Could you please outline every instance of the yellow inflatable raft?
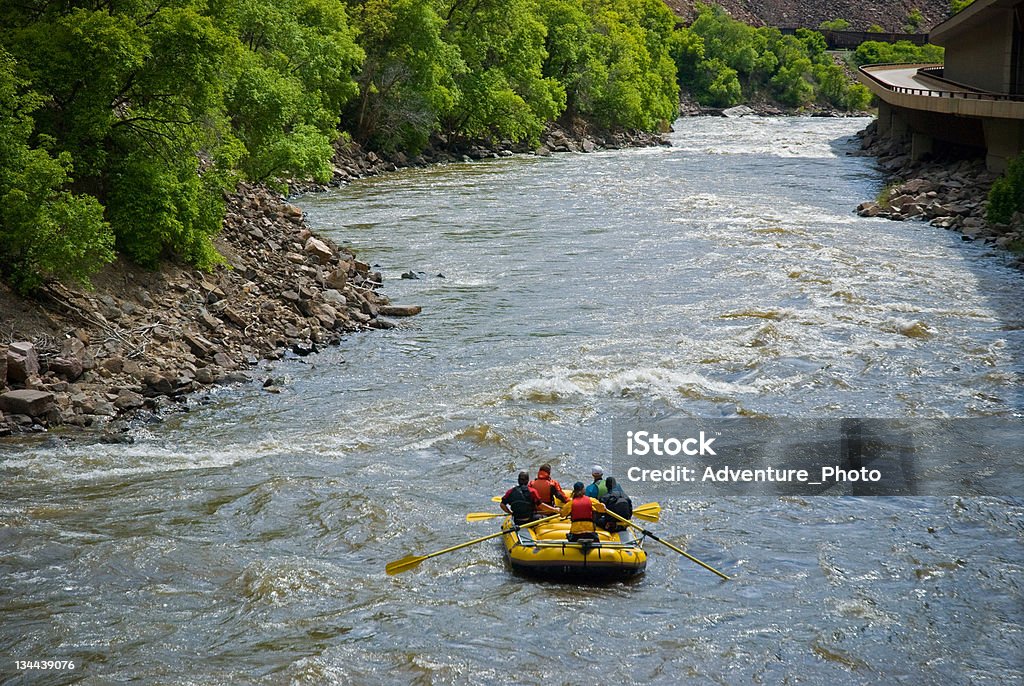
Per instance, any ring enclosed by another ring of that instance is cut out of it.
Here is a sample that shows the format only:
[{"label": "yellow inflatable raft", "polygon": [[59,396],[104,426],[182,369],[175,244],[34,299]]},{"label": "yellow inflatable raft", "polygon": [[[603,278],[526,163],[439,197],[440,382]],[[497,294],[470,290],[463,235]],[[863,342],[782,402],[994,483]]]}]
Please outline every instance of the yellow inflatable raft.
[{"label": "yellow inflatable raft", "polygon": [[502,539],[507,557],[514,571],[529,575],[570,581],[610,581],[626,579],[642,574],[646,566],[646,554],[639,539],[634,536],[632,528],[612,534],[598,527],[599,541],[590,543],[570,543],[566,538],[570,525],[569,520],[556,520],[530,528],[513,529],[510,518],[506,518],[502,528],[504,533]]}]

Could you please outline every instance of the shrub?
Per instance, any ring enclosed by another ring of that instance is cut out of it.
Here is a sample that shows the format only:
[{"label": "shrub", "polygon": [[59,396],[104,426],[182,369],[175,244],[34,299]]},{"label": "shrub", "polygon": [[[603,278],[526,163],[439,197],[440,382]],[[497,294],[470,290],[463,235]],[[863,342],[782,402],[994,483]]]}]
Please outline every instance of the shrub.
[{"label": "shrub", "polygon": [[1019,156],[1010,161],[1003,176],[996,180],[990,190],[988,197],[989,203],[986,216],[987,220],[992,223],[1009,224],[1015,212],[1024,211],[1024,156]]}]

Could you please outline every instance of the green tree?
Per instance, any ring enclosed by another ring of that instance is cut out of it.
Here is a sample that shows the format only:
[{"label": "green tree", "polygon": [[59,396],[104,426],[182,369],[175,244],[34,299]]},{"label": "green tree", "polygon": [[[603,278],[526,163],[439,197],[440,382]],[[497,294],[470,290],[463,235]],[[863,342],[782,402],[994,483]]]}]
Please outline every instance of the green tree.
[{"label": "green tree", "polygon": [[358,78],[359,94],[346,111],[345,122],[351,122],[352,134],[378,148],[417,151],[425,146],[431,133],[436,131],[440,118],[450,112],[459,96],[454,78],[465,70],[456,48],[442,41],[444,22],[429,0],[365,0],[349,6],[366,57]]},{"label": "green tree", "polygon": [[944,51],[941,47],[929,44],[919,46],[907,41],[899,41],[893,44],[876,41],[865,41],[853,53],[852,60],[857,67],[867,64],[898,63],[942,63]]},{"label": "green tree", "polygon": [[565,92],[558,80],[543,75],[543,63],[546,56],[544,45],[546,32],[536,0],[450,0],[440,9],[446,22],[444,39],[457,48],[465,69],[454,76],[458,96],[441,124],[447,132],[471,138],[490,136],[520,140],[537,138],[545,122],[558,116],[565,107]]},{"label": "green tree", "polygon": [[1019,156],[1010,161],[1004,174],[993,183],[988,196],[989,204],[986,217],[991,223],[1009,224],[1015,212],[1024,212],[1024,156]]},{"label": "green tree", "polygon": [[818,28],[823,30],[844,31],[850,29],[850,22],[845,19],[839,18],[821,22]]},{"label": "green tree", "polygon": [[226,52],[225,107],[230,116],[232,131],[244,146],[239,165],[249,179],[266,182],[278,177],[310,175],[319,180],[330,179],[330,163],[342,106],[359,92],[354,76],[365,54],[356,43],[343,6],[331,0],[222,0],[214,7],[214,17],[220,27],[234,39]]},{"label": "green tree", "polygon": [[672,41],[672,50],[681,87],[687,90],[701,103],[721,106],[734,105],[746,98],[770,97],[790,107],[803,107],[818,102],[845,109],[863,109],[870,97],[862,85],[852,83],[841,67],[833,63],[823,36],[817,31],[798,29],[794,35],[783,36],[778,29],[766,27],[755,29],[731,18],[719,7],[697,5],[698,16],[690,27],[678,29]]},{"label": "green tree", "polygon": [[[71,182],[72,165],[68,153],[52,156],[47,150],[30,145],[34,129],[33,115],[44,103],[43,97],[25,88],[25,83],[15,75],[16,65],[10,54],[0,48],[0,275],[20,291],[28,291],[52,277],[85,281],[98,269],[113,259],[113,235],[103,216],[103,208],[94,198],[64,190]],[[40,143],[49,143],[49,139],[39,139]]]}]

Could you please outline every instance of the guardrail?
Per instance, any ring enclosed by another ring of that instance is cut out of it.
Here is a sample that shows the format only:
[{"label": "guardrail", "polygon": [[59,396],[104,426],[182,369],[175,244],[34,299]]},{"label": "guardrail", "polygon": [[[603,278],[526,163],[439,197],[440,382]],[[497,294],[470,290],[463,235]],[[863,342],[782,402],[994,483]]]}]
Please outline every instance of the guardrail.
[{"label": "guardrail", "polygon": [[[993,93],[973,89],[968,91],[956,90],[946,90],[897,86],[884,81],[868,70],[869,68],[888,67],[905,67],[914,65],[884,64],[876,64],[859,66],[859,71],[884,89],[897,93],[922,96],[967,99],[972,100],[1024,102],[1024,96]],[[943,69],[934,65],[919,68],[917,72],[938,78],[942,78],[924,70]],[[947,83],[964,88],[971,88],[952,82]]]}]

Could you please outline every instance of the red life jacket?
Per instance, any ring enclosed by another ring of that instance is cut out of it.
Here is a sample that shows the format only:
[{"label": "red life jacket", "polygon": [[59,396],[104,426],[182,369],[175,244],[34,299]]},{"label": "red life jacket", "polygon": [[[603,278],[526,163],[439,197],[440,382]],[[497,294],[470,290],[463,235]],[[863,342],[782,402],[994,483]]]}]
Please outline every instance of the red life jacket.
[{"label": "red life jacket", "polygon": [[548,477],[542,477],[538,474],[538,478],[530,482],[529,486],[536,490],[542,502],[547,504],[552,505],[554,501],[554,496],[558,489],[556,487],[555,482]]},{"label": "red life jacket", "polygon": [[572,499],[570,517],[571,521],[593,521],[593,507],[589,496],[583,496]]}]

